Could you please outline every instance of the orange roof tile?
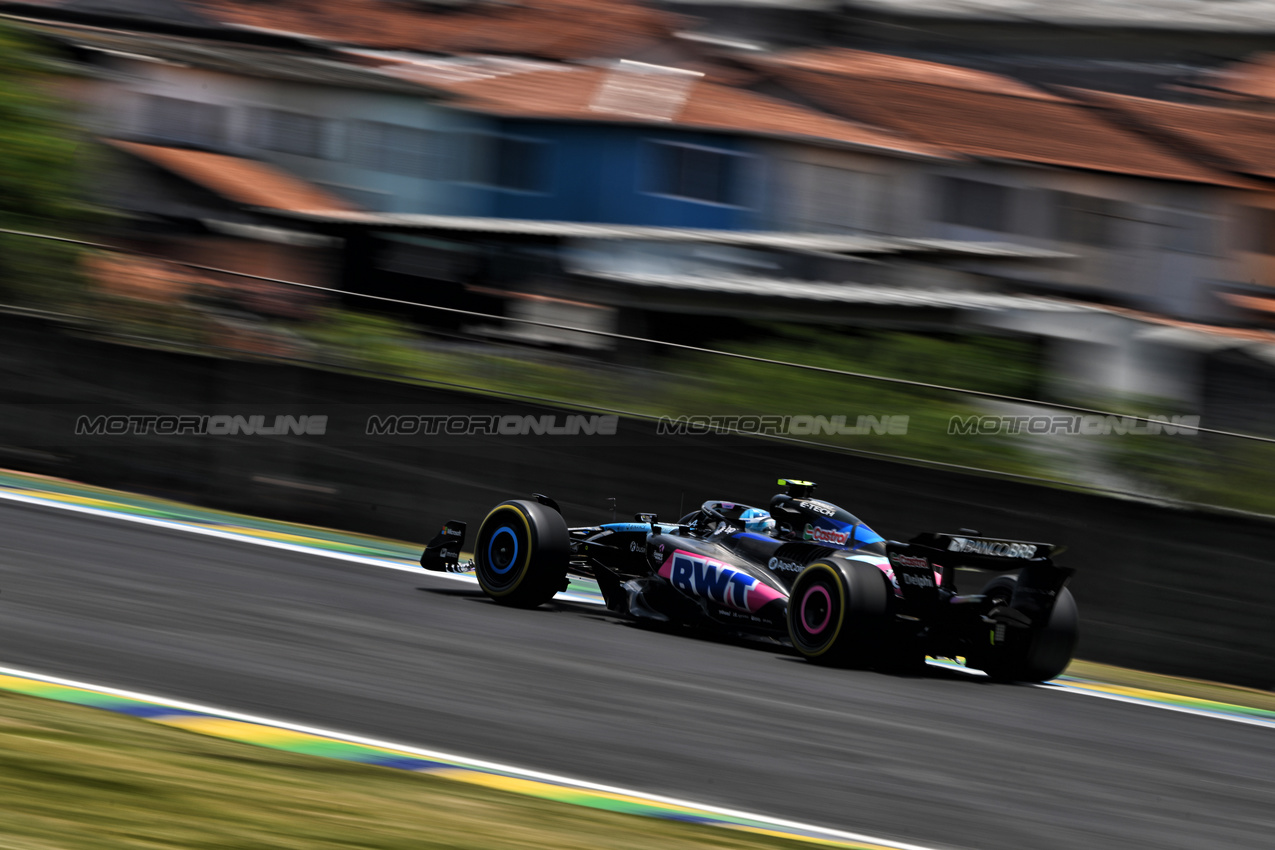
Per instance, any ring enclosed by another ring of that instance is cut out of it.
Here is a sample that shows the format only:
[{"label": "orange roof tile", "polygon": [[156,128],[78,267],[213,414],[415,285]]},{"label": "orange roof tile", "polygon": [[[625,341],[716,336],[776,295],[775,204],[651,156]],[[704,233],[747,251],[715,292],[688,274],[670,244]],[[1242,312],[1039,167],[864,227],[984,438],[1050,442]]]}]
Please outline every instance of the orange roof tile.
[{"label": "orange roof tile", "polygon": [[1246,60],[1204,73],[1194,81],[1199,87],[1259,100],[1275,100],[1275,53],[1260,53]]},{"label": "orange roof tile", "polygon": [[[733,131],[772,137],[808,139],[926,157],[953,158],[953,154],[938,147],[886,130],[834,117],[790,102],[697,79],[671,82],[664,103],[654,103],[638,72],[595,67],[506,62],[495,60],[488,75],[477,71],[467,78],[451,77],[443,62],[433,66],[422,65],[395,67],[388,72],[450,90],[461,97],[451,105],[504,116],[620,122],[645,122],[690,128]],[[609,86],[624,87],[626,73],[639,77],[632,87],[632,111],[625,111],[621,97],[599,97]]]},{"label": "orange roof tile", "polygon": [[80,263],[87,275],[100,291],[106,294],[139,300],[163,303],[178,301],[196,286],[214,283],[211,279],[185,267],[157,259],[122,254],[109,254],[88,252],[81,257]]},{"label": "orange roof tile", "polygon": [[1223,168],[1244,174],[1275,180],[1275,115],[1250,112],[1234,108],[1176,103],[1096,91],[1074,90],[1077,97],[1110,110],[1136,128],[1167,141]]},{"label": "orange roof tile", "polygon": [[1002,75],[941,63],[846,48],[819,48],[789,51],[760,57],[754,60],[757,64],[786,66],[791,68],[842,74],[859,78],[921,83],[1045,100],[1063,100],[1056,96],[1027,84]]},{"label": "orange roof tile", "polygon": [[515,3],[475,0],[451,9],[433,9],[421,3],[364,0],[198,0],[201,11],[225,22],[305,34],[344,44],[422,52],[453,53],[475,52],[513,54],[560,60],[627,56],[670,36],[678,27],[680,18],[630,0],[525,0]]},{"label": "orange roof tile", "polygon": [[1246,295],[1234,293],[1221,293],[1219,297],[1235,306],[1264,313],[1275,313],[1275,298]]},{"label": "orange roof tile", "polygon": [[1128,316],[1143,322],[1237,340],[1275,344],[1275,331],[1264,330],[1255,328],[1243,328],[1204,324],[1186,320],[1174,319],[1169,317],[1126,308],[1104,305],[1104,309],[1112,313]]},{"label": "orange roof tile", "polygon": [[107,140],[112,146],[147,161],[228,199],[246,206],[298,211],[321,211],[325,210],[356,211],[361,208],[322,190],[310,183],[269,165],[228,155],[115,140]]},{"label": "orange roof tile", "polygon": [[843,72],[816,71],[776,64],[772,69],[773,78],[799,96],[835,114],[899,132],[943,148],[982,158],[1012,160],[1146,177],[1222,185],[1248,185],[1240,179],[1196,163],[1104,119],[1098,110],[1055,96],[1039,96],[1034,89],[1023,95],[1009,81],[997,91],[980,81],[976,86],[946,84],[950,76],[941,72],[928,82]]}]

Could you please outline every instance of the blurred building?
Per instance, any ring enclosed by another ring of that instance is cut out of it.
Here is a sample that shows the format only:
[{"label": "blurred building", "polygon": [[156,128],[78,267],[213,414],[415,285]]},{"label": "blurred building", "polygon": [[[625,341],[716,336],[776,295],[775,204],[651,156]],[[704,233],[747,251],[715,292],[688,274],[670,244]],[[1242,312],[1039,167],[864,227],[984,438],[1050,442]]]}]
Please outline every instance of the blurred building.
[{"label": "blurred building", "polygon": [[[104,141],[115,164],[100,191],[126,217],[117,237],[179,259],[424,303],[609,329],[641,331],[655,315],[773,318],[892,327],[995,330],[1047,340],[1061,373],[1096,388],[1189,398],[1207,356],[1236,346],[1209,342],[1211,325],[1267,325],[1275,314],[1275,174],[1267,164],[1275,132],[1268,64],[1179,63],[1175,93],[1200,103],[1174,103],[1025,80],[974,65],[1018,68],[1036,30],[1057,32],[1058,21],[1041,19],[1010,38],[995,20],[931,3],[945,22],[930,46],[880,39],[895,52],[940,54],[968,31],[976,44],[1013,44],[995,57],[979,47],[942,62],[839,47],[767,51],[695,28],[686,19],[627,0],[532,0],[519,4],[393,0],[203,0],[44,0],[0,5],[31,32],[55,45],[76,75],[87,129]],[[840,6],[788,4],[774,42],[814,41],[818,20],[849,20]],[[824,33],[845,43],[870,42],[898,8],[860,3],[857,20],[878,22]],[[1115,60],[1080,39],[1068,61],[1160,63],[1159,47]],[[1160,321],[1191,324],[1188,334],[1164,332]],[[473,331],[473,322],[434,318],[454,329]],[[583,345],[585,336],[557,336],[562,344]],[[1223,55],[1243,55],[1238,35]],[[1059,66],[1062,48],[1040,54]]]}]

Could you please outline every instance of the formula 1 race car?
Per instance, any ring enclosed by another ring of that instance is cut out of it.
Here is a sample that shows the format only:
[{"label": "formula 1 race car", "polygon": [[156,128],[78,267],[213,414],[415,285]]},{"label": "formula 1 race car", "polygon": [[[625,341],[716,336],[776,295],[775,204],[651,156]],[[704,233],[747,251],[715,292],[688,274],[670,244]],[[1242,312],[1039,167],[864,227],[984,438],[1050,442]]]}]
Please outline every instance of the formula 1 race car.
[{"label": "formula 1 race car", "polygon": [[[956,658],[998,680],[1040,682],[1058,676],[1072,659],[1078,633],[1078,608],[1066,584],[1074,572],[1051,561],[1061,549],[1048,544],[983,537],[974,532],[920,534],[908,543],[886,541],[845,509],[813,497],[814,483],[782,479],[783,492],[773,497],[768,510],[731,502],[710,501],[675,523],[660,522],[654,514],[639,513],[634,520],[569,529],[555,501],[545,496],[501,502],[479,525],[472,562],[460,563],[466,525],[449,520],[420,557],[424,569],[451,572],[474,570],[483,592],[495,602],[521,607],[539,606],[567,587],[569,574],[596,580],[609,611],[641,621],[706,626],[727,631],[789,640],[798,653],[813,662],[884,669],[920,669],[927,656]],[[955,586],[958,567],[1000,572],[976,594],[961,595]]]}]

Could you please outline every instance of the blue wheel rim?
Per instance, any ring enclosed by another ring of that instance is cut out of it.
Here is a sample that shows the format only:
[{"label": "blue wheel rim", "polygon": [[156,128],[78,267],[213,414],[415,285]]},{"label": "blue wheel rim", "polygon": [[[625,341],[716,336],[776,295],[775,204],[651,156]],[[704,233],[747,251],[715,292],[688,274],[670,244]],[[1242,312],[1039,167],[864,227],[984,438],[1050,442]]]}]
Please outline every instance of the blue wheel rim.
[{"label": "blue wheel rim", "polygon": [[[508,572],[517,562],[519,549],[517,536],[510,526],[502,526],[493,533],[489,539],[487,554],[487,565],[492,572],[502,575]],[[513,542],[513,552],[507,564],[502,568],[496,568],[493,549],[496,541],[503,534],[508,534]]]}]

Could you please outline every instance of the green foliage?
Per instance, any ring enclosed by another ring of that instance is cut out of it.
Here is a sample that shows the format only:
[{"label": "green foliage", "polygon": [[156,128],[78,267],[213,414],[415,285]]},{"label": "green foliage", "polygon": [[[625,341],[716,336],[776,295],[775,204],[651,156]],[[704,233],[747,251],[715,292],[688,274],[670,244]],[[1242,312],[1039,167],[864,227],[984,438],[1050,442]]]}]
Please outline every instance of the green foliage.
[{"label": "green foliage", "polygon": [[1124,437],[1112,442],[1111,463],[1151,492],[1179,500],[1275,515],[1275,445],[1226,437],[1198,434],[1191,436]]},{"label": "green foliage", "polygon": [[[875,434],[839,436],[819,435],[810,439],[863,450],[1020,473],[1040,473],[1029,457],[1004,438],[948,434],[950,418],[986,412],[973,397],[930,389],[703,354],[698,354],[676,365],[682,379],[666,396],[660,406],[673,415],[716,414],[845,415],[849,424],[857,424],[859,416],[908,416],[907,435]],[[757,327],[757,341],[748,343],[721,342],[718,346],[739,354],[867,374],[1010,395],[1031,396],[1039,376],[1033,347],[1020,341],[986,337],[944,337],[892,332],[841,333],[825,328],[783,325]]]},{"label": "green foliage", "polygon": [[[67,229],[68,222],[82,216],[85,209],[79,199],[80,178],[77,163],[78,141],[63,104],[52,94],[53,79],[40,52],[15,32],[0,23],[0,227],[22,231],[55,232]],[[67,245],[21,237],[0,235],[0,299],[46,307],[62,303],[79,289],[74,249]]]}]

